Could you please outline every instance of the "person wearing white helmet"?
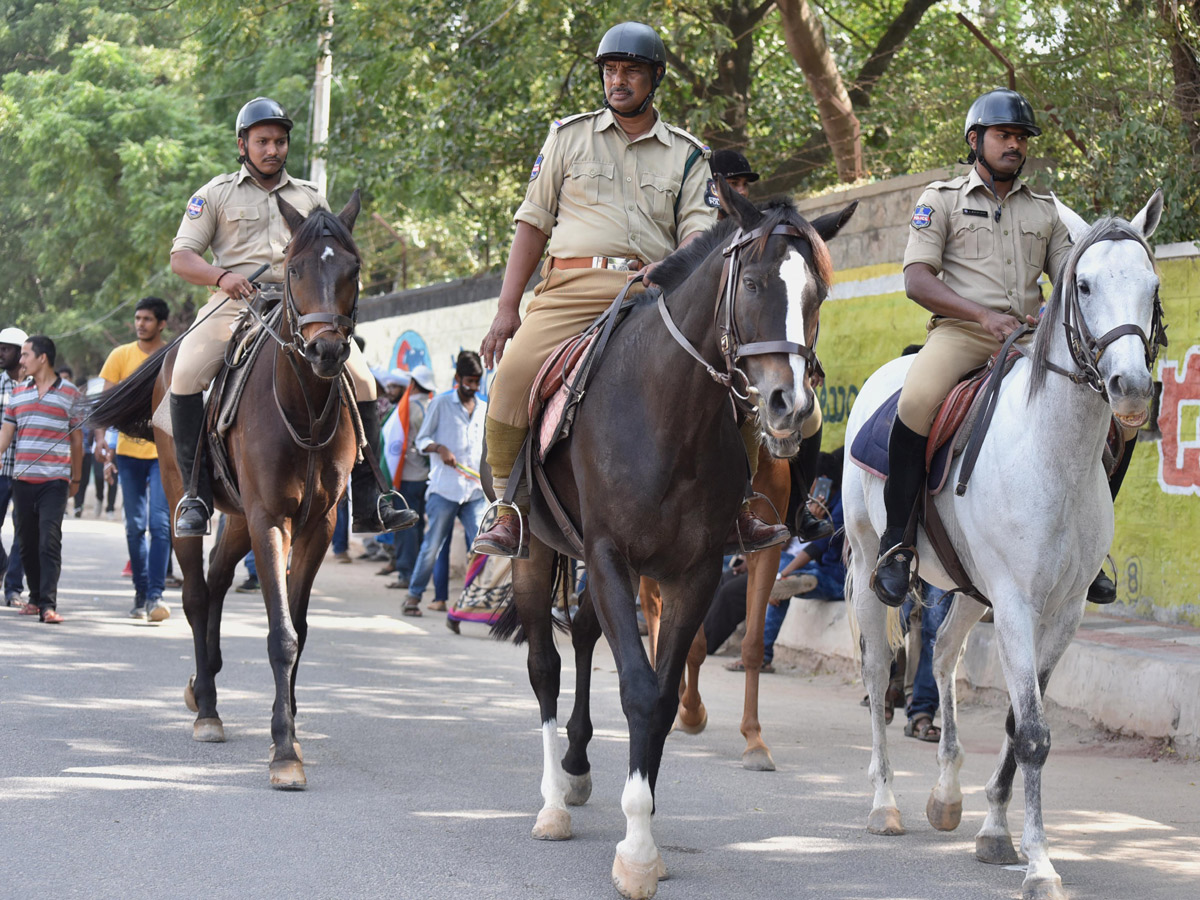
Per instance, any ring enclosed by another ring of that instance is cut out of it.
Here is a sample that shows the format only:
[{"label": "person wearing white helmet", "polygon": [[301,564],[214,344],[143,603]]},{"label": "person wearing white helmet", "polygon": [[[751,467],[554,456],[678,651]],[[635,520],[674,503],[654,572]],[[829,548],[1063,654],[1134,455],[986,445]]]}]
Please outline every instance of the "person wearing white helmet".
[{"label": "person wearing white helmet", "polygon": [[[11,326],[0,330],[0,418],[9,402],[14,388],[22,380],[20,358],[22,346],[29,336],[19,328]],[[5,601],[8,606],[21,606],[23,570],[15,527],[12,546],[8,552],[0,544],[0,565],[4,570]],[[4,524],[11,496],[14,471],[15,446],[10,446],[0,459],[0,526]]]}]

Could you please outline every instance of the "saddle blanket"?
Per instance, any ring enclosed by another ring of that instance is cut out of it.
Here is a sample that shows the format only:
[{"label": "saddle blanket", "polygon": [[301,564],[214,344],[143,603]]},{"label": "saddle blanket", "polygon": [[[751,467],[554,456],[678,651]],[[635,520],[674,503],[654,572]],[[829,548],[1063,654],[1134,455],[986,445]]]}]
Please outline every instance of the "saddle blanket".
[{"label": "saddle blanket", "polygon": [[[886,478],[889,472],[888,455],[888,441],[893,421],[896,415],[900,391],[898,390],[879,407],[855,437],[850,450],[852,460],[861,468],[878,478]],[[952,458],[952,450],[956,441],[946,441],[935,453],[929,468],[928,487],[931,492],[937,493],[945,483]]]}]

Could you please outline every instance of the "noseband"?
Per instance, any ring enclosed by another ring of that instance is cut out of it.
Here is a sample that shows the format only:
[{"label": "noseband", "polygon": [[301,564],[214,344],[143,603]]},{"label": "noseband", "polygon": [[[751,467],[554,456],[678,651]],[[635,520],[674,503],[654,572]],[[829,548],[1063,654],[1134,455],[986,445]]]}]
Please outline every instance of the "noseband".
[{"label": "noseband", "polygon": [[[737,287],[742,265],[742,253],[751,243],[777,235],[809,239],[807,235],[794,225],[780,224],[769,230],[764,226],[749,231],[737,230],[723,251],[724,260],[714,313],[714,322],[719,324],[719,346],[725,361],[725,371],[719,371],[700,355],[674,323],[665,304],[665,296],[661,293],[658,300],[659,311],[672,336],[689,354],[703,365],[711,378],[729,390],[737,405],[747,412],[753,412],[755,408],[751,398],[753,392],[747,375],[738,365],[738,360],[745,357],[778,353],[799,355],[806,361],[811,373],[810,380],[819,384],[824,380],[824,372],[813,348],[792,341],[782,340],[742,343],[737,327],[736,316]],[[745,394],[735,385],[734,377],[739,375],[745,387]]]},{"label": "noseband", "polygon": [[[1147,368],[1152,371],[1159,349],[1168,345],[1162,305],[1157,290],[1155,294],[1150,335],[1146,335],[1139,325],[1128,323],[1117,326],[1098,338],[1094,337],[1086,325],[1078,299],[1078,286],[1074,285],[1067,302],[1063,321],[1070,355],[1078,371],[1071,372],[1046,361],[1048,368],[1095,391],[1108,400],[1107,390],[1098,368],[1101,357],[1107,348],[1120,337],[1131,335],[1139,337],[1143,344]],[[1132,236],[1120,230],[1112,230],[1102,235],[1093,242],[1133,240]]]}]

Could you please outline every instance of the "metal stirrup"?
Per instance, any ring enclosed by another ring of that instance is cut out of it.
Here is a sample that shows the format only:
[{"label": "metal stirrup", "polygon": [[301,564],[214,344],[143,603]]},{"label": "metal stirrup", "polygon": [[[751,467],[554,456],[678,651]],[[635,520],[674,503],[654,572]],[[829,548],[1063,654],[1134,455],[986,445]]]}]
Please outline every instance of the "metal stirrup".
[{"label": "metal stirrup", "polygon": [[517,559],[526,558],[521,556],[521,549],[524,545],[526,532],[525,517],[515,502],[511,502],[499,497],[489,505],[481,518],[480,533],[490,530],[500,517],[498,509],[511,509],[515,514],[518,520],[519,527],[517,547],[515,552],[511,554],[488,554],[502,558]]}]

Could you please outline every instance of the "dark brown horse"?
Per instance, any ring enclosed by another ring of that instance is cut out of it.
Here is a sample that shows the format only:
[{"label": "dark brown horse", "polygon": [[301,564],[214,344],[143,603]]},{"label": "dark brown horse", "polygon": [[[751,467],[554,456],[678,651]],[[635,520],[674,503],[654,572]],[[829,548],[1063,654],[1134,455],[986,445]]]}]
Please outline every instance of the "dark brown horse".
[{"label": "dark brown horse", "polygon": [[[215,502],[227,517],[205,576],[201,537],[176,539],[174,546],[184,575],[183,606],[193,633],[196,667],[184,695],[189,707],[197,713],[192,736],[198,741],[219,742],[226,740],[217,708],[216,674],[221,670],[220,629],[222,606],[238,562],[253,548],[269,622],[268,651],[276,688],[272,718],[271,785],[286,789],[304,788],[306,780],[294,726],[296,669],[305,643],[310,589],[333,534],[337,503],[344,492],[358,446],[348,404],[342,400],[342,371],[356,309],[361,258],[350,232],[360,208],[357,190],[339,216],[318,208],[305,219],[281,198],[277,203],[293,234],[286,258],[285,314],[276,339],[268,342],[254,363],[226,444],[241,503],[215,481]],[[129,434],[151,436],[150,416],[168,394],[177,341],[146,361],[138,371],[107,395],[92,417],[98,427],[114,426]],[[172,509],[185,490],[171,435],[153,426],[164,487]],[[325,410],[324,422],[313,412]]]},{"label": "dark brown horse", "polygon": [[[612,336],[579,408],[572,433],[547,456],[546,471],[565,509],[582,535],[594,616],[572,625],[587,633],[602,630],[614,654],[629,731],[629,766],[622,799],[628,834],[617,846],[611,879],[625,897],[652,897],[666,870],[651,833],[654,792],[665,739],[679,707],[678,690],[687,655],[718,582],[724,541],[744,496],[747,465],[728,386],[719,380],[733,359],[733,388],[753,400],[760,429],[777,439],[795,438],[815,403],[809,380],[819,307],[830,285],[831,265],[825,242],[848,220],[852,207],[808,223],[788,201],[777,201],[760,210],[719,181],[719,196],[730,218],[655,268],[654,279],[663,291],[647,291]],[[499,635],[519,624],[529,642],[528,671],[540,707],[543,751],[542,806],[532,833],[535,838],[561,840],[572,835],[567,803],[585,800],[591,779],[585,749],[592,730],[583,707],[568,727],[571,748],[561,763],[557,711],[561,662],[552,638],[551,585],[558,554],[573,553],[543,497],[532,495],[530,557],[513,563],[514,614],[496,626]],[[634,602],[639,574],[657,579],[665,602],[655,667],[650,664],[638,633]],[[723,276],[726,250],[738,259]]]}]

